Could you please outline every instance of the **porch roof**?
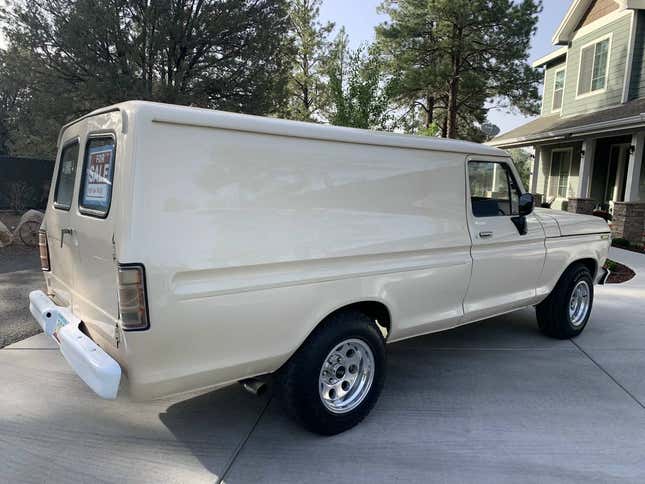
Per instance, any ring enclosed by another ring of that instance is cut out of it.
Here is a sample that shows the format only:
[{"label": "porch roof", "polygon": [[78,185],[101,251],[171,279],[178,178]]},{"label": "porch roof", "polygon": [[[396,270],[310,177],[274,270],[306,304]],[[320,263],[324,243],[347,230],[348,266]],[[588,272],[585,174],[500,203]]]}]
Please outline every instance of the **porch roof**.
[{"label": "porch roof", "polygon": [[617,131],[645,125],[645,97],[625,103],[620,106],[591,113],[563,118],[557,115],[539,117],[528,123],[494,138],[487,144],[501,148],[508,148],[532,145],[551,140],[566,139],[611,131]]}]

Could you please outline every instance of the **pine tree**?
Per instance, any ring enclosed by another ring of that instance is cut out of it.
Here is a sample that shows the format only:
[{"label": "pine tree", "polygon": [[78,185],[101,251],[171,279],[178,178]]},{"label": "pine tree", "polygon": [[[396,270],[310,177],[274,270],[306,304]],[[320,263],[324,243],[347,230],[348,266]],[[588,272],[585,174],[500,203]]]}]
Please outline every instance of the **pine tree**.
[{"label": "pine tree", "polygon": [[384,0],[379,9],[390,16],[391,20],[377,27],[377,43],[390,77],[390,90],[393,96],[411,109],[420,106],[425,114],[425,128],[438,124],[443,135],[451,138],[476,136],[472,128],[486,121],[486,102],[496,98],[526,114],[537,114],[539,75],[527,63],[531,39],[536,30],[537,14],[542,10],[540,0],[399,0]]}]

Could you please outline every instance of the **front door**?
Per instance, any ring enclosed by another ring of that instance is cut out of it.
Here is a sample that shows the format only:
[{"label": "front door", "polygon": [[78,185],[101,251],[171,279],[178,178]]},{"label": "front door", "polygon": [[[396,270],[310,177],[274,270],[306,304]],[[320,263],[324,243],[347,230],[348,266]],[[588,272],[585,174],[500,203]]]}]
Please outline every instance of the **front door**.
[{"label": "front door", "polygon": [[[468,161],[467,172],[469,189],[468,222],[472,243],[471,255],[473,263],[471,280],[464,303],[464,311],[468,320],[476,320],[532,304],[536,297],[536,289],[545,258],[545,233],[538,219],[531,213],[523,219],[519,215],[519,199],[521,191],[517,182],[517,174],[508,162]],[[525,221],[524,231],[522,226]]]}]

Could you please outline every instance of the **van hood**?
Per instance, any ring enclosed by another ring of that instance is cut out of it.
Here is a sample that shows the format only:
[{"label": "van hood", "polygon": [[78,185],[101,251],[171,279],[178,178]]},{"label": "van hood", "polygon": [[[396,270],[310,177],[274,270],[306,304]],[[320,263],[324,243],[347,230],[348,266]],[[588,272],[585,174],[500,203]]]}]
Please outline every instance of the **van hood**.
[{"label": "van hood", "polygon": [[560,236],[566,236],[605,233],[610,233],[610,228],[607,222],[602,218],[590,215],[578,214],[564,211],[542,208],[537,208],[533,211],[539,219],[546,222],[555,221],[560,232]]}]

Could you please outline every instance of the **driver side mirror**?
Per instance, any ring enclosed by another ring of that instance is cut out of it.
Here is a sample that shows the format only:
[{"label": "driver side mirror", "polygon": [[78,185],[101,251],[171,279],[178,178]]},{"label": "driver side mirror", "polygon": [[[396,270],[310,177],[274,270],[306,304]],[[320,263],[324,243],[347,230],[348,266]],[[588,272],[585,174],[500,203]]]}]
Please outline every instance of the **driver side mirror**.
[{"label": "driver side mirror", "polygon": [[534,208],[534,196],[530,193],[523,193],[519,199],[519,216],[526,216],[532,213]]}]

